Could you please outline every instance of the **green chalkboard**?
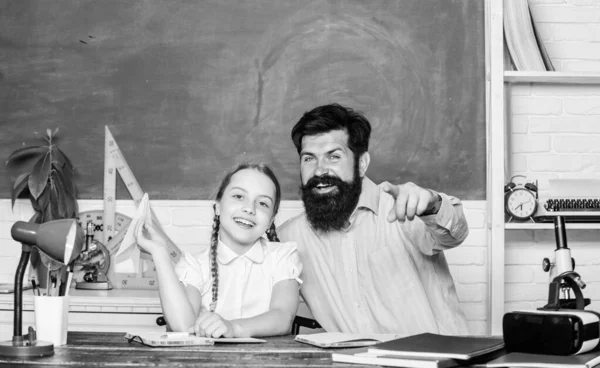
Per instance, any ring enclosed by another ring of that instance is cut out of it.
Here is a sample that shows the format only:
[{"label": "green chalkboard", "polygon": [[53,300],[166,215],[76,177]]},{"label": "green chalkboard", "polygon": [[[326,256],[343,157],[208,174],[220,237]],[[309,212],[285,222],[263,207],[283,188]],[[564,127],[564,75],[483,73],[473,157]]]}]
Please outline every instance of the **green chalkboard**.
[{"label": "green chalkboard", "polygon": [[[4,0],[0,2],[0,154],[4,161],[12,151],[35,140],[35,133],[60,127],[60,146],[77,167],[80,198],[102,199],[104,140],[104,125],[109,127],[143,190],[155,199],[211,199],[223,172],[242,160],[259,159],[271,164],[282,182],[285,199],[298,199],[299,169],[298,158],[290,138],[291,128],[305,110],[334,101],[362,111],[373,124],[369,176],[376,181],[414,182],[466,199],[485,199],[485,135],[484,2],[475,0],[371,0],[251,0],[162,1],[120,0]],[[17,171],[0,165],[0,198],[8,198]],[[121,185],[119,197],[130,198]]]}]

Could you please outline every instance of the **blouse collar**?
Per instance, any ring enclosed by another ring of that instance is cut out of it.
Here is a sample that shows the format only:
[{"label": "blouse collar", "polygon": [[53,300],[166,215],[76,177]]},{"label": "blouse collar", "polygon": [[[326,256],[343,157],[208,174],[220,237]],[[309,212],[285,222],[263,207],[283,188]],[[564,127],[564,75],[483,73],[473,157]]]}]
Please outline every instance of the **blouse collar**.
[{"label": "blouse collar", "polygon": [[245,254],[239,255],[232,250],[219,239],[219,242],[217,250],[217,255],[219,263],[224,264],[228,264],[234,261],[236,258],[243,257],[247,258],[251,261],[259,264],[263,262],[265,257],[263,249],[263,244],[264,239],[261,237]]}]

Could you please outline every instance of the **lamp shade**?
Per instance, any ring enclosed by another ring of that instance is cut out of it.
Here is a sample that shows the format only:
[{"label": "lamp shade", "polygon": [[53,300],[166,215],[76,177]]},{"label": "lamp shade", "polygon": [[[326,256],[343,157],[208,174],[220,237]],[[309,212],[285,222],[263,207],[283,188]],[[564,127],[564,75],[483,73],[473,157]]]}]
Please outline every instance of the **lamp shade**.
[{"label": "lamp shade", "polygon": [[68,264],[78,257],[81,252],[85,240],[85,236],[83,231],[75,219],[64,219],[46,222],[41,224],[19,221],[12,226],[11,233],[13,239],[17,241],[37,248],[54,260],[66,264]]}]

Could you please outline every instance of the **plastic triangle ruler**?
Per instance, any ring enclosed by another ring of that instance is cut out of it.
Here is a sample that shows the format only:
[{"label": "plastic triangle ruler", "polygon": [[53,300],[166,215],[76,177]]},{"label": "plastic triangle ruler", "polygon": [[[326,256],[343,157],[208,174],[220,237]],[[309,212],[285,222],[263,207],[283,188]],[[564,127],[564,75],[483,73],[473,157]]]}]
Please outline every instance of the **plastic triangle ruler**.
[{"label": "plastic triangle ruler", "polygon": [[125,232],[121,230],[115,238],[115,227],[117,171],[125,184],[137,207],[144,194],[122,154],[117,144],[108,127],[109,126],[105,126],[105,147],[104,180],[103,194],[104,204],[104,220],[103,243],[107,244],[107,248],[111,249],[123,239]]},{"label": "plastic triangle ruler", "polygon": [[[117,173],[119,174],[132,198],[136,206],[139,204],[144,194],[132,171],[124,157],[108,127],[109,126],[105,126],[105,151],[104,174],[103,203],[104,207],[103,214],[104,231],[103,232],[103,242],[112,253],[117,250],[125,235],[126,229],[122,230],[115,234],[116,204],[116,195]],[[122,274],[109,271],[109,278],[115,287],[120,288],[150,288],[154,289],[158,286],[154,275],[150,277],[143,277],[140,269],[136,274]],[[180,252],[169,239],[171,248],[170,253],[174,261],[179,258]],[[160,224],[151,208],[152,219],[154,224]],[[145,257],[142,252],[140,258],[148,260],[152,258]],[[162,232],[165,237],[169,237],[160,229],[156,229]],[[153,274],[153,264],[152,263],[152,270],[148,273]]]}]

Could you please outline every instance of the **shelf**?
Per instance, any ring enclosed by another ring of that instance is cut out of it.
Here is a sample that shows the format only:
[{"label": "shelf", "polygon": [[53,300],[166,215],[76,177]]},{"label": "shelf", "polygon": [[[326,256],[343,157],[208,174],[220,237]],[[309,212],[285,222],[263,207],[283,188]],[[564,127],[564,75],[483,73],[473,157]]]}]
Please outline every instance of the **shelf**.
[{"label": "shelf", "polygon": [[[530,222],[528,223],[505,223],[505,230],[554,230],[554,223],[534,223]],[[600,229],[600,223],[572,223],[566,222],[566,229]]]},{"label": "shelf", "polygon": [[586,73],[564,72],[550,72],[546,71],[538,72],[506,71],[504,73],[504,83],[527,83],[570,84],[600,84],[600,73]]}]

